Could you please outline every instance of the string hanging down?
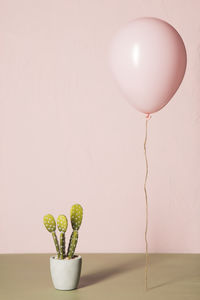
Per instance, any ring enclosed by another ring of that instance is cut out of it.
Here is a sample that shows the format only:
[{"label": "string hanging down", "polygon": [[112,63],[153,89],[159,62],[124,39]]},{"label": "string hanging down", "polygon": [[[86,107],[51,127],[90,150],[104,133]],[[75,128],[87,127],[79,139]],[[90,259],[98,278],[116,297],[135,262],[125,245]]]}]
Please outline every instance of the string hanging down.
[{"label": "string hanging down", "polygon": [[146,207],[146,217],[145,234],[145,238],[146,256],[145,273],[145,285],[146,291],[148,288],[148,271],[149,265],[148,248],[148,199],[147,190],[146,186],[148,177],[148,166],[147,151],[146,147],[148,134],[148,121],[149,121],[151,117],[150,114],[147,114],[146,117],[145,131],[144,148],[144,153],[146,166],[146,170],[144,184],[145,201]]}]

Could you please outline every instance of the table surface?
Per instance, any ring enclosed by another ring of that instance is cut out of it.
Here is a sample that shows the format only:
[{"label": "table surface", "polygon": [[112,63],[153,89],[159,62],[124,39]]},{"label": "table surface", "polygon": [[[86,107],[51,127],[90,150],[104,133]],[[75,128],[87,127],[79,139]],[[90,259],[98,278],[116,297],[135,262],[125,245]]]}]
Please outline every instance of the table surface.
[{"label": "table surface", "polygon": [[120,300],[139,299],[165,300],[188,299],[186,300],[200,299],[200,254],[150,254],[149,290],[145,292],[145,271],[144,267],[145,259],[144,254],[81,254],[83,258],[83,263],[81,277],[78,289],[70,291],[57,291],[52,285],[49,268],[49,260],[50,254],[0,254],[0,299],[5,300],[25,300],[41,300],[51,299],[68,300],[108,300]]}]

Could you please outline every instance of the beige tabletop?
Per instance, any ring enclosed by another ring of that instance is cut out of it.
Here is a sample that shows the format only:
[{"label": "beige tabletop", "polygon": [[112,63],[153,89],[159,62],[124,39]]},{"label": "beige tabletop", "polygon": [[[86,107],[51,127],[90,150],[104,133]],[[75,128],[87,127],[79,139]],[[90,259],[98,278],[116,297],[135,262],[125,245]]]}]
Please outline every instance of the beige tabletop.
[{"label": "beige tabletop", "polygon": [[79,289],[71,291],[59,291],[54,288],[51,281],[49,269],[49,260],[50,254],[4,254],[0,256],[0,300],[33,300],[64,300],[80,300],[113,300],[145,299],[160,300],[166,300],[185,299],[189,300],[200,299],[200,254],[150,254],[149,290],[145,292],[144,254],[83,254],[83,265]]}]

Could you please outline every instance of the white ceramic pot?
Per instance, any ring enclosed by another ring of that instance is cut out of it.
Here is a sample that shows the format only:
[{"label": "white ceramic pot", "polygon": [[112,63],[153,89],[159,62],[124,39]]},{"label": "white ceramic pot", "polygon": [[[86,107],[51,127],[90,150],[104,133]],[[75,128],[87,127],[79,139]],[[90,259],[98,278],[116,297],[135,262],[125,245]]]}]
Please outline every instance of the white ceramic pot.
[{"label": "white ceramic pot", "polygon": [[82,262],[82,257],[78,256],[72,259],[67,259],[59,260],[61,259],[56,259],[55,256],[51,256],[53,257],[50,257],[50,267],[51,275],[54,287],[59,290],[69,290],[76,289],[78,286],[79,281],[80,277]]}]

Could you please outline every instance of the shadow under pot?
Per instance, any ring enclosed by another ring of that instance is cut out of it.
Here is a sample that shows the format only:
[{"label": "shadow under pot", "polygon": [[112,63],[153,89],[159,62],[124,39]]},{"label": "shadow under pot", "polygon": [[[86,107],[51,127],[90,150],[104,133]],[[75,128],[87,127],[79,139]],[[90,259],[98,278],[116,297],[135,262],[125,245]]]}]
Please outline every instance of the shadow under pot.
[{"label": "shadow under pot", "polygon": [[78,287],[81,271],[82,261],[82,257],[80,256],[75,256],[74,258],[70,259],[58,259],[54,256],[50,256],[50,269],[52,281],[55,288],[59,290],[72,290],[77,288]]}]

